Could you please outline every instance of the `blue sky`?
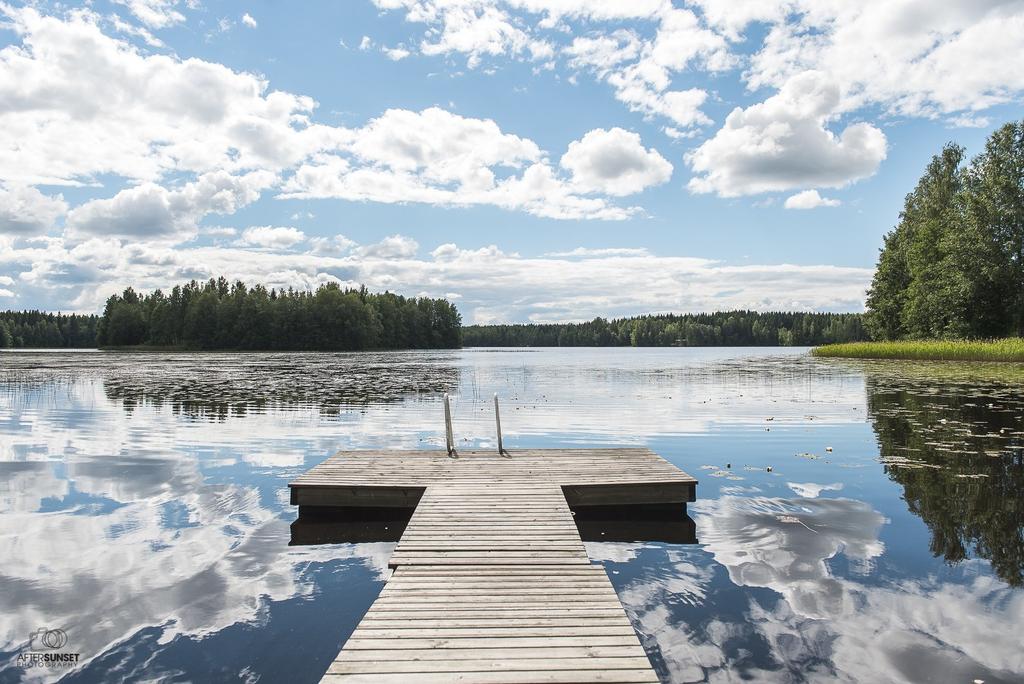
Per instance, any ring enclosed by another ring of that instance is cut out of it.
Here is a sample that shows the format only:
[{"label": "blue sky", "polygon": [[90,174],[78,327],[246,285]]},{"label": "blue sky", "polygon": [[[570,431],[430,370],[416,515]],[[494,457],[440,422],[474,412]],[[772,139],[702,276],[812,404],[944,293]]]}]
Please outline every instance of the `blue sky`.
[{"label": "blue sky", "polygon": [[1024,79],[1013,58],[1024,46],[1024,10],[1019,3],[914,1],[849,3],[790,0],[755,2],[636,0],[372,0],[331,3],[98,0],[83,7],[49,3],[0,5],[0,119],[8,138],[0,146],[0,308],[97,311],[106,297],[127,285],[150,289],[215,274],[278,286],[312,287],[327,281],[455,299],[467,322],[574,320],[648,312],[726,309],[860,310],[881,241],[930,156],[952,139],[976,153],[993,127],[1020,116]]}]

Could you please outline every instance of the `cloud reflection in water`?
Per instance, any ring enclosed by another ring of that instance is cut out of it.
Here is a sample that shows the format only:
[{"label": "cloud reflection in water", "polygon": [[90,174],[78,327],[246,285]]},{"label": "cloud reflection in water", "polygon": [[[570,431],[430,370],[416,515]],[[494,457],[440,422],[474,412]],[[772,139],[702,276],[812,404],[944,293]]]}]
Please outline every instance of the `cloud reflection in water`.
[{"label": "cloud reflection in water", "polygon": [[691,505],[702,549],[651,545],[631,549],[628,554],[608,548],[613,581],[664,675],[673,681],[733,681],[739,678],[777,682],[818,681],[881,682],[983,680],[988,683],[1019,681],[1024,665],[1017,629],[1024,619],[1024,596],[989,575],[964,576],[960,581],[944,581],[936,577],[880,581],[871,566],[886,551],[878,535],[886,519],[866,503],[852,499],[723,497]]}]

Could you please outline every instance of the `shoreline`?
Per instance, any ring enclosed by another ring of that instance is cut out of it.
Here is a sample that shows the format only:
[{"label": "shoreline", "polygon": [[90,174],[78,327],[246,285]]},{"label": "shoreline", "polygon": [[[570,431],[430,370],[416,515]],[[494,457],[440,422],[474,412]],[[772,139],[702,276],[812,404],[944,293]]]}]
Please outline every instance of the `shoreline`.
[{"label": "shoreline", "polygon": [[915,340],[872,342],[858,342],[824,345],[811,349],[812,356],[820,358],[838,358],[970,362],[991,362],[1024,363],[1024,338],[1006,338],[993,340]]}]

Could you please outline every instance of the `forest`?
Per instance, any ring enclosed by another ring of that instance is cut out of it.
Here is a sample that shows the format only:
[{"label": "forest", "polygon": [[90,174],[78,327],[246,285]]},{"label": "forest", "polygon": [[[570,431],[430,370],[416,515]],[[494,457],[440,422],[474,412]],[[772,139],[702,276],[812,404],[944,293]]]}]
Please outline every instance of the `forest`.
[{"label": "forest", "polygon": [[874,340],[965,339],[1024,336],[1024,122],[1011,122],[991,133],[982,152],[967,162],[964,147],[951,143],[933,157],[913,191],[907,195],[896,226],[885,238],[867,301],[866,325]]},{"label": "forest", "polygon": [[861,314],[778,312],[760,312],[739,310],[710,313],[649,315],[608,320],[601,318],[581,323],[527,324],[468,326],[463,329],[463,345],[468,346],[790,346],[814,345],[839,342],[868,340]]},{"label": "forest", "polygon": [[314,291],[268,289],[260,284],[250,287],[241,282],[230,283],[223,277],[200,284],[195,281],[173,287],[168,294],[158,290],[142,296],[130,288],[109,298],[97,326],[96,344],[101,347],[141,345],[205,350],[222,349],[245,350],[327,350],[458,348],[461,344],[461,317],[454,305],[443,299],[408,298],[388,292],[371,294],[365,289],[344,289],[334,283],[323,284]]},{"label": "forest", "polygon": [[0,316],[0,348],[82,348],[95,347],[96,331],[99,320],[97,315],[56,314],[37,311],[1,311]]}]

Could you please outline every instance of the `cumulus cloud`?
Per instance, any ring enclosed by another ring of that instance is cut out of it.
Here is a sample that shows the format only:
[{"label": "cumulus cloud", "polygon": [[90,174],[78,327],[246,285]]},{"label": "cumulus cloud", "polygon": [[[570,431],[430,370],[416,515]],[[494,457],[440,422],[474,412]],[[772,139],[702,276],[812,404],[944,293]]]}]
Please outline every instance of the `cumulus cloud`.
[{"label": "cumulus cloud", "polygon": [[348,252],[358,244],[354,241],[343,235],[339,234],[332,237],[314,237],[309,239],[310,249],[311,253],[319,255],[326,255],[339,256]]},{"label": "cumulus cloud", "polygon": [[[404,9],[406,20],[428,26],[418,50],[425,55],[464,54],[469,68],[476,68],[485,57],[506,56],[522,60],[544,60],[550,69],[556,56],[563,55],[573,68],[590,70],[613,86],[616,98],[646,116],[669,117],[677,126],[688,127],[710,123],[699,108],[708,94],[701,89],[675,90],[670,87],[673,75],[695,65],[714,72],[728,69],[738,64],[723,36],[703,26],[699,17],[689,9],[677,8],[661,0],[645,0],[633,3],[548,0],[482,0],[474,2],[442,2],[419,0],[373,0],[384,10]],[[643,38],[630,29],[596,30],[589,35],[575,34],[565,22],[576,21],[591,23],[641,19],[656,25],[653,38]],[[558,44],[559,34],[575,35],[570,45]]]},{"label": "cumulus cloud", "polygon": [[384,238],[380,242],[356,248],[355,253],[359,256],[380,259],[410,259],[416,256],[420,245],[412,238],[397,234]]},{"label": "cumulus cloud", "polygon": [[838,136],[826,127],[839,102],[839,88],[820,72],[805,72],[788,81],[778,94],[745,109],[737,108],[730,113],[723,127],[712,137],[688,155],[687,160],[696,174],[688,188],[697,193],[713,192],[728,197],[811,186],[824,187],[840,187],[873,174],[887,154],[885,135],[877,128],[867,123],[851,123]]},{"label": "cumulus cloud", "polygon": [[241,19],[242,24],[249,28],[254,29],[258,27],[257,21],[249,14],[245,12]]},{"label": "cumulus cloud", "polygon": [[895,115],[932,117],[958,111],[975,111],[1012,100],[1024,90],[1024,75],[1006,55],[1019,53],[1024,42],[1024,7],[1016,3],[955,1],[938,6],[926,0],[875,1],[824,6],[811,0],[798,0],[769,4],[762,17],[741,15],[748,10],[736,7],[740,15],[730,17],[733,11],[726,3],[719,3],[720,20],[744,28],[748,22],[770,16],[772,23],[760,50],[752,56],[747,74],[748,87],[780,87],[795,75],[809,69],[823,71],[835,82],[844,84],[840,107],[844,112],[875,103]]},{"label": "cumulus cloud", "polygon": [[0,184],[0,234],[31,235],[44,233],[52,229],[60,218],[66,213],[68,206],[61,195],[52,196],[43,194],[34,187],[20,186],[8,187]]},{"label": "cumulus cloud", "polygon": [[389,59],[393,61],[399,61],[411,55],[410,51],[401,46],[397,46],[392,48],[386,47],[381,48],[382,53]]},{"label": "cumulus cloud", "polygon": [[195,236],[198,221],[209,213],[230,214],[259,198],[260,191],[272,185],[276,179],[272,173],[259,171],[240,176],[232,176],[224,171],[206,174],[176,190],[171,190],[152,183],[146,183],[120,191],[113,198],[92,200],[68,212],[67,227],[72,235],[98,235],[129,238],[167,239],[176,242]]},{"label": "cumulus cloud", "polygon": [[476,67],[484,58],[543,59],[551,64],[560,59],[572,69],[589,71],[612,86],[616,97],[633,111],[669,119],[681,130],[710,123],[700,108],[708,93],[699,88],[683,89],[672,86],[675,77],[689,73],[718,74],[743,67],[740,77],[750,92],[768,87],[779,91],[794,77],[806,71],[819,71],[842,86],[836,112],[845,113],[875,105],[893,115],[937,118],[948,115],[951,122],[978,121],[977,113],[994,105],[1014,101],[1024,90],[1024,74],[1008,56],[1019,53],[1024,44],[1024,8],[1015,3],[955,1],[938,6],[926,0],[869,0],[865,2],[824,4],[810,0],[735,1],[695,0],[682,8],[661,0],[623,3],[563,0],[373,0],[383,10],[401,11],[407,21],[424,25],[423,40],[414,48],[425,54],[465,54],[469,67]]},{"label": "cumulus cloud", "polygon": [[591,68],[602,78],[606,76],[616,67],[625,62],[633,61],[639,56],[641,48],[641,40],[634,30],[619,29],[609,33],[575,37],[570,45],[565,48],[564,53],[570,60],[570,66],[577,68]]},{"label": "cumulus cloud", "polygon": [[240,240],[242,244],[269,248],[286,249],[304,241],[306,237],[303,232],[293,227],[277,226],[253,226],[244,230]]},{"label": "cumulus cloud", "polygon": [[580,140],[572,142],[559,163],[571,172],[574,185],[585,192],[599,192],[618,196],[634,194],[652,186],[664,183],[671,177],[673,166],[654,149],[645,149],[638,134],[618,128],[608,130],[596,129],[589,132]]},{"label": "cumulus cloud", "polygon": [[[255,170],[270,171],[287,179],[281,197],[336,198],[390,203],[417,202],[447,206],[490,205],[556,219],[623,219],[640,212],[637,207],[618,207],[603,196],[582,196],[533,141],[501,130],[493,120],[461,117],[436,107],[418,111],[390,109],[358,129],[316,124],[311,119],[316,104],[311,98],[271,89],[265,79],[203,60],[144,54],[129,43],[103,34],[93,14],[75,11],[62,18],[42,15],[33,8],[9,9],[4,9],[22,42],[0,50],[0,120],[0,125],[19,145],[0,148],[0,179],[12,184],[89,184],[108,174],[138,182],[110,201],[96,200],[75,210],[75,229],[95,233],[139,236],[190,232],[201,213],[175,209],[161,181],[223,172],[236,177]],[[128,226],[129,214],[141,221],[137,228]],[[109,218],[113,227],[105,230],[99,223]]]},{"label": "cumulus cloud", "polygon": [[607,34],[577,37],[564,50],[572,67],[592,70],[599,79],[606,81],[615,88],[615,97],[633,110],[648,116],[661,116],[670,119],[674,125],[685,129],[710,123],[710,119],[699,109],[707,98],[707,92],[699,88],[680,90],[670,89],[674,74],[698,59],[709,70],[718,71],[728,68],[733,64],[722,38],[700,27],[698,19],[690,10],[670,8],[660,15],[661,21],[654,39],[649,41],[639,38],[635,31],[620,29]]},{"label": "cumulus cloud", "polygon": [[413,202],[457,206],[487,204],[557,219],[623,219],[637,212],[636,208],[615,206],[602,197],[584,197],[552,168],[543,151],[531,140],[503,132],[493,120],[463,117],[436,107],[417,112],[392,108],[360,129],[351,131],[351,142],[342,153],[318,155],[298,168],[283,186],[282,198],[336,198],[390,203]]},{"label": "cumulus cloud", "polygon": [[784,203],[784,207],[787,209],[805,210],[820,207],[835,207],[841,204],[840,200],[823,197],[815,190],[811,189],[794,194],[787,198]]},{"label": "cumulus cloud", "polygon": [[0,146],[0,177],[10,182],[66,184],[92,183],[101,173],[154,183],[167,173],[280,169],[293,165],[313,151],[332,146],[344,131],[310,123],[309,115],[316,105],[313,99],[279,91],[268,92],[268,84],[263,78],[202,60],[143,54],[128,42],[103,34],[93,14],[73,12],[65,19],[42,15],[33,8],[0,7],[21,42],[0,49],[0,128],[19,145]]}]

